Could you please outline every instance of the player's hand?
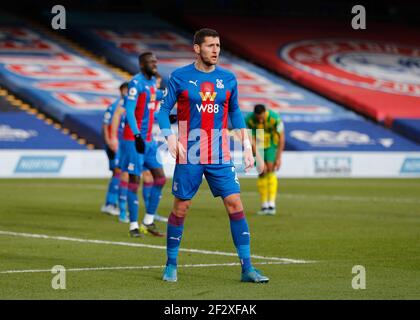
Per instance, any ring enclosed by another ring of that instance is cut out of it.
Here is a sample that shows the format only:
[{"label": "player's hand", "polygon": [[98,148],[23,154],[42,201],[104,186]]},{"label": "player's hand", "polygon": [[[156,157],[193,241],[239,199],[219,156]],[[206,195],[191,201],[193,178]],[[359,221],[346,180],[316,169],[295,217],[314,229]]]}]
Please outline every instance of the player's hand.
[{"label": "player's hand", "polygon": [[178,141],[176,136],[173,133],[172,135],[168,136],[168,147],[169,151],[173,158],[177,158],[178,155],[180,159],[181,159],[185,158],[186,152],[186,151],[182,144]]},{"label": "player's hand", "polygon": [[176,114],[173,114],[169,115],[169,119],[171,125],[172,124],[176,123],[178,119],[177,120],[177,116]]},{"label": "player's hand", "polygon": [[108,147],[114,152],[116,153],[118,149],[118,139],[116,138],[112,138],[114,139],[110,139],[108,143]]},{"label": "player's hand", "polygon": [[251,148],[245,148],[244,153],[245,173],[246,172],[253,168],[254,164],[254,157]]},{"label": "player's hand", "polygon": [[145,150],[145,143],[142,137],[141,138],[141,134],[136,134],[135,137],[135,146],[138,153],[143,154],[144,154]]},{"label": "player's hand", "polygon": [[169,153],[170,153],[172,157],[176,159],[177,151],[177,140],[175,135],[173,134],[169,136],[167,140]]},{"label": "player's hand", "polygon": [[276,171],[280,169],[282,161],[281,162],[281,157],[277,159],[276,160],[274,164],[274,170]]}]

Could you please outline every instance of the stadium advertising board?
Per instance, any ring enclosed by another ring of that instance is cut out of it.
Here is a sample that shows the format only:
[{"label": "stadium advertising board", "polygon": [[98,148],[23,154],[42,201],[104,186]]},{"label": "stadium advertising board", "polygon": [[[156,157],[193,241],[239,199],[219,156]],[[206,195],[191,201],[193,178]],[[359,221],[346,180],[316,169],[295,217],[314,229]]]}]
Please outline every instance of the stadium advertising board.
[{"label": "stadium advertising board", "polygon": [[420,174],[420,158],[407,157],[404,161],[401,168],[400,173],[403,174]]},{"label": "stadium advertising board", "polygon": [[336,150],[349,151],[411,151],[420,150],[419,145],[379,125],[353,119],[340,120],[323,122],[292,122],[286,123],[286,142],[290,150],[301,150],[332,151]]},{"label": "stadium advertising board", "polygon": [[[283,155],[282,166],[277,173],[277,177],[284,178],[358,177],[376,177],[380,178],[387,177],[391,178],[402,177],[420,177],[420,153],[416,152],[303,152],[286,151]],[[109,177],[108,160],[104,152],[100,150],[88,151],[75,151],[67,150],[59,151],[37,150],[0,150],[0,178],[41,177],[84,178],[102,178]],[[166,159],[163,163],[164,170],[167,177],[172,177],[175,163],[165,148],[160,150],[161,158]],[[254,168],[246,174],[241,165],[237,165],[236,170],[240,178],[254,178],[258,175]]]},{"label": "stadium advertising board", "polygon": [[108,161],[105,153],[101,150],[86,151],[72,150],[0,150],[0,178],[30,178],[34,177],[57,178],[101,178],[110,176],[108,168]]},{"label": "stadium advertising board", "polygon": [[65,156],[21,156],[14,171],[16,174],[23,173],[60,173],[63,163],[65,159]]},{"label": "stadium advertising board", "polygon": [[343,176],[351,176],[352,170],[352,161],[351,157],[328,157],[325,156],[321,157],[314,157],[314,175],[323,175],[330,176],[328,175]]}]

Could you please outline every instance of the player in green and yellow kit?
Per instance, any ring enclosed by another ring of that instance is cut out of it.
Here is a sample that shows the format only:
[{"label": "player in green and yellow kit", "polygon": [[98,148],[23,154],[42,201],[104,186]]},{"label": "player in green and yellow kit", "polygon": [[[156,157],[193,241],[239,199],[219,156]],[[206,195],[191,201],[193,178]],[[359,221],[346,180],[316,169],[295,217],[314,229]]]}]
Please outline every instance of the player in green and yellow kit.
[{"label": "player in green and yellow kit", "polygon": [[[284,124],[279,114],[271,110],[266,110],[265,106],[261,104],[257,104],[254,108],[254,112],[249,114],[246,118],[246,123],[248,128],[252,129],[253,139],[252,147],[255,155],[259,156],[257,148],[263,145],[264,153],[264,170],[259,175],[257,184],[261,199],[261,209],[257,214],[264,215],[274,215],[276,212],[276,199],[278,182],[276,172],[281,166],[281,158],[285,143]],[[257,133],[257,129],[264,129],[263,135]],[[263,141],[256,140],[263,136]]]}]

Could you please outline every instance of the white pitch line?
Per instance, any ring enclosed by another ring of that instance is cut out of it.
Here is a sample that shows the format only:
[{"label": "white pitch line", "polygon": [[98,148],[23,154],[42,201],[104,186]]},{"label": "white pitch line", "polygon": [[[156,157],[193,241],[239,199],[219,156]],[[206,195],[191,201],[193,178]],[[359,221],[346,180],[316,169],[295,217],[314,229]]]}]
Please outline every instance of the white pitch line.
[{"label": "white pitch line", "polygon": [[[86,239],[66,237],[62,236],[52,236],[40,234],[22,233],[8,231],[4,231],[0,230],[0,235],[5,235],[21,237],[30,238],[46,239],[87,243],[124,246],[149,248],[153,249],[166,250],[166,246],[152,245],[139,243],[119,242],[103,240]],[[202,250],[196,249],[180,248],[179,251],[212,255],[232,256],[237,257],[236,253],[218,251]],[[255,255],[251,255],[251,258],[258,259],[280,261],[291,263],[311,263],[315,261],[300,260],[285,258],[274,257],[270,257]]]},{"label": "white pitch line", "polygon": [[[127,266],[105,267],[79,268],[65,268],[66,272],[69,271],[73,272],[88,271],[98,271],[119,270],[123,270],[156,269],[162,269],[166,266],[162,265],[158,265],[154,266]],[[217,264],[190,264],[178,265],[178,267],[185,268],[210,267],[235,266],[240,266],[240,263],[219,263]],[[47,272],[51,273],[52,269],[30,269],[26,270],[10,270],[0,271],[0,274],[6,274],[29,273],[38,273]],[[255,265],[270,265],[291,264],[290,262],[274,261],[268,262],[258,262],[252,263]]]}]

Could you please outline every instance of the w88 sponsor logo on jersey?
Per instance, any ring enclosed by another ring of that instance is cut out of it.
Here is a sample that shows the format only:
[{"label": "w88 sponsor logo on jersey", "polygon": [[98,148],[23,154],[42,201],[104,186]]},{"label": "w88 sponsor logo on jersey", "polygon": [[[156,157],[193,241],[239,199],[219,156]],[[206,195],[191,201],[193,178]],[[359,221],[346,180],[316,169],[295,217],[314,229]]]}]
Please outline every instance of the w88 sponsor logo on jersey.
[{"label": "w88 sponsor logo on jersey", "polygon": [[214,104],[208,103],[206,104],[196,104],[196,109],[197,107],[198,112],[211,113],[218,113],[219,111],[219,106],[218,104]]}]

